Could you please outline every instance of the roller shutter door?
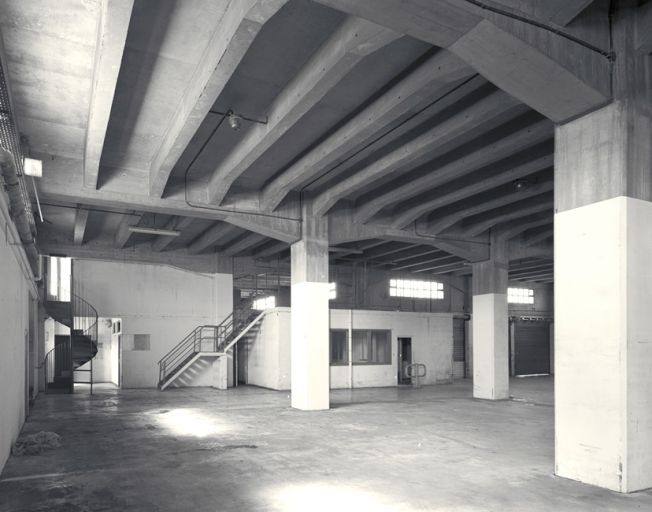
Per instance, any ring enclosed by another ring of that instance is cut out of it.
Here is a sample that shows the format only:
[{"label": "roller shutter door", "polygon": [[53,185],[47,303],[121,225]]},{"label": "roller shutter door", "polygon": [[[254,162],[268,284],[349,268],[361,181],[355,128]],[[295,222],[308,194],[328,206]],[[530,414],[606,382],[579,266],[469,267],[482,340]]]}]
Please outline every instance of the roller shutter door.
[{"label": "roller shutter door", "polygon": [[465,320],[462,318],[453,318],[453,378],[463,378],[465,375]]},{"label": "roller shutter door", "polygon": [[516,375],[540,374],[548,374],[550,371],[550,343],[549,334],[550,326],[549,322],[543,321],[516,321],[514,325],[515,367],[515,371]]}]

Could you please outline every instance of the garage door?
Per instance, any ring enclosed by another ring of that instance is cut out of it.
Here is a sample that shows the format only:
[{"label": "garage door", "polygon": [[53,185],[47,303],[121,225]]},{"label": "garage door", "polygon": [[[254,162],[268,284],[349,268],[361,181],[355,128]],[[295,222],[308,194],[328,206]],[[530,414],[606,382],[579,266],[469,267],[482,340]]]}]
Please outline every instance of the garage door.
[{"label": "garage door", "polygon": [[465,375],[465,319],[461,318],[454,318],[453,323],[453,378],[463,378]]},{"label": "garage door", "polygon": [[516,375],[540,374],[546,374],[550,372],[550,341],[549,336],[550,326],[549,322],[543,321],[526,321],[519,320],[514,323],[515,369]]}]

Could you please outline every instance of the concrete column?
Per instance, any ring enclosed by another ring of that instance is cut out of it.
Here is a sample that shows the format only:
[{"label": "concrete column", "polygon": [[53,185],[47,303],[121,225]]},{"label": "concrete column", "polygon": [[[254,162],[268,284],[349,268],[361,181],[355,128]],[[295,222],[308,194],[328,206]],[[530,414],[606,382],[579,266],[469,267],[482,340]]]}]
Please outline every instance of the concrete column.
[{"label": "concrete column", "polygon": [[473,264],[473,322],[472,329],[473,349],[472,354],[473,366],[473,395],[477,398],[496,400],[509,398],[508,322],[507,295],[507,282],[508,268],[505,243],[493,235],[490,260]]},{"label": "concrete column", "polygon": [[620,8],[614,21],[614,47],[616,51],[613,103],[555,129],[555,471],[557,475],[622,492],[630,492],[652,487],[652,319],[649,309],[652,299],[652,160],[651,69],[648,56],[633,49],[635,2],[630,2],[632,8]]},{"label": "concrete column", "polygon": [[294,408],[306,410],[321,410],[329,408],[329,294],[328,269],[328,228],[326,219],[312,216],[310,205],[306,205],[303,210],[302,239],[291,246],[291,403]]}]

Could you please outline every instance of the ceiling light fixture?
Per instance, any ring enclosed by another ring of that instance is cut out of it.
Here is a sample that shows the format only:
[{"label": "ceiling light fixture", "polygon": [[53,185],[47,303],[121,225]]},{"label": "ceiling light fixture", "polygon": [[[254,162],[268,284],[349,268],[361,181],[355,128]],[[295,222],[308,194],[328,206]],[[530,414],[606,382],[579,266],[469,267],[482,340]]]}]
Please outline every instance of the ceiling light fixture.
[{"label": "ceiling light fixture", "polygon": [[181,232],[177,230],[173,230],[157,228],[142,227],[134,226],[129,226],[128,230],[133,233],[137,233],[157,235],[166,236],[171,236],[175,237],[181,235]]},{"label": "ceiling light fixture", "polygon": [[229,127],[235,131],[239,131],[241,129],[242,123],[243,118],[240,116],[231,112],[230,112],[228,117]]},{"label": "ceiling light fixture", "polygon": [[524,191],[529,188],[531,184],[529,180],[523,179],[518,179],[512,182],[512,186],[514,187],[515,191],[519,192]]}]

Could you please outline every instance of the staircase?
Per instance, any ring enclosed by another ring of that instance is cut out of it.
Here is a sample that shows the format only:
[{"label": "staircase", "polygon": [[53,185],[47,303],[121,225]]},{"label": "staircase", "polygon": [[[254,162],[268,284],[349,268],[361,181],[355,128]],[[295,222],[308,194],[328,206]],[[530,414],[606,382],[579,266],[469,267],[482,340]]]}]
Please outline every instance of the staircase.
[{"label": "staircase", "polygon": [[263,318],[266,312],[253,310],[248,307],[234,311],[221,324],[200,326],[194,329],[159,361],[159,379],[158,388],[163,391],[181,376],[201,358],[209,358],[222,357],[241,339],[252,332]]},{"label": "staircase", "polygon": [[[70,335],[55,335],[55,347],[46,354],[44,367],[45,371],[46,392],[55,393],[73,393],[76,372],[90,372],[89,380],[92,394],[92,361],[97,353],[98,315],[94,307],[76,294],[70,294],[70,301],[56,300],[46,300],[44,304],[46,312],[56,321],[70,328]],[[90,368],[80,368],[86,363],[90,361]]]}]

